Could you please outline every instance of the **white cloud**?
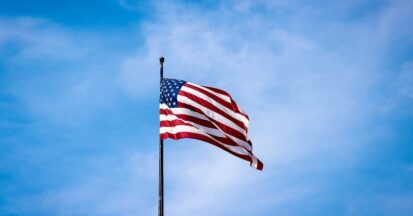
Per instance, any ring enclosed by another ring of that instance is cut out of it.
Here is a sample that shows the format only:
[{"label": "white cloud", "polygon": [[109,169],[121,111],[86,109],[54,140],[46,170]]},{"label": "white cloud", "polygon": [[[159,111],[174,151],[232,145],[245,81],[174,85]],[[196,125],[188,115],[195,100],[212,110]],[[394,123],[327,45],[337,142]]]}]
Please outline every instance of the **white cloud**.
[{"label": "white cloud", "polygon": [[[237,206],[255,205],[258,201],[251,200],[251,196],[260,196],[264,190],[275,191],[269,196],[271,200],[290,200],[291,194],[280,192],[277,188],[287,188],[296,192],[299,200],[321,193],[321,186],[311,180],[297,188],[292,184],[287,182],[299,174],[287,170],[295,166],[314,171],[316,176],[325,171],[329,176],[338,170],[351,170],[361,159],[361,151],[379,136],[370,133],[366,139],[359,130],[368,126],[371,112],[376,112],[376,106],[383,98],[371,99],[371,89],[384,83],[378,77],[386,76],[384,70],[378,70],[388,40],[384,40],[381,31],[374,30],[383,20],[379,14],[353,24],[340,23],[340,19],[331,21],[325,26],[329,28],[328,36],[314,37],[313,32],[294,31],[294,26],[286,28],[276,23],[275,18],[249,14],[250,3],[244,3],[235,7],[244,12],[242,16],[225,5],[216,11],[207,11],[201,12],[192,7],[164,5],[158,6],[159,14],[158,21],[147,23],[145,33],[146,42],[144,49],[126,63],[147,64],[162,54],[166,56],[166,76],[179,78],[207,85],[213,85],[227,90],[232,93],[251,117],[251,136],[254,143],[257,156],[262,158],[266,166],[263,173],[251,173],[238,167],[242,162],[234,162],[225,155],[221,157],[207,156],[197,150],[192,150],[184,161],[180,160],[182,152],[173,149],[174,159],[181,161],[168,166],[171,171],[170,182],[174,186],[167,194],[174,194],[168,201],[169,205],[168,212],[172,215],[200,215],[204,212],[209,215],[236,214],[235,204],[228,204],[229,200],[237,200]],[[339,36],[340,40],[327,45],[323,44],[323,38],[337,36],[334,32],[343,33]],[[123,73],[132,74],[136,79],[146,75],[127,71]],[[270,183],[275,177],[285,179],[283,183],[278,182]],[[255,188],[248,195],[243,191],[250,186]],[[157,77],[153,76],[150,84],[156,86]],[[273,202],[264,202],[267,208],[273,206]],[[270,188],[253,187],[262,183]],[[321,20],[313,20],[315,28]],[[136,87],[133,91],[140,92],[142,87]],[[255,210],[242,208],[250,213]],[[351,10],[350,4],[345,11]],[[291,16],[300,16],[300,12]],[[303,18],[311,17],[307,13]]]},{"label": "white cloud", "polygon": [[37,118],[44,118],[58,124],[69,125],[78,125],[93,117],[93,113],[113,107],[115,99],[114,95],[119,92],[116,79],[119,68],[119,55],[117,50],[105,51],[111,45],[101,32],[78,31],[38,18],[24,17],[15,19],[5,18],[0,19],[0,48],[11,55],[5,55],[2,60],[5,66],[7,82],[14,84],[8,85],[4,88],[12,95],[16,96],[27,107],[27,111]]},{"label": "white cloud", "polygon": [[[46,192],[32,196],[18,197],[10,201],[8,207],[4,209],[7,213],[21,215],[33,214],[66,215],[86,215],[90,214],[95,215],[146,215],[155,214],[156,191],[157,187],[153,184],[156,176],[156,164],[152,163],[156,160],[156,155],[134,152],[132,153],[114,154],[105,156],[99,155],[94,155],[97,157],[89,157],[87,161],[83,161],[83,166],[77,168],[83,171],[85,175],[76,177],[70,181],[65,182],[56,190],[51,189]],[[152,185],[152,187],[145,187],[145,185]]]},{"label": "white cloud", "polygon": [[4,18],[0,20],[0,24],[2,27],[0,31],[0,45],[4,45],[7,43],[16,43],[20,44],[19,48],[21,48],[18,53],[18,59],[15,61],[28,60],[43,60],[46,58],[56,60],[78,61],[85,57],[86,51],[83,47],[75,45],[77,43],[75,33],[62,28],[43,19],[28,17],[21,17],[14,19],[6,19]]}]

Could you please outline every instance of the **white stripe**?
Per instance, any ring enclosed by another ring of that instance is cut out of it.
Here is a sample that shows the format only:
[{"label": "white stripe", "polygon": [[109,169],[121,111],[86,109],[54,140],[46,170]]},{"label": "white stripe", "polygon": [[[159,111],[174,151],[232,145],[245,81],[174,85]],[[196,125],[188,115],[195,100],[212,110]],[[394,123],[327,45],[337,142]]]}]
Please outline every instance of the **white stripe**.
[{"label": "white stripe", "polygon": [[197,112],[195,112],[189,109],[185,108],[172,108],[171,111],[176,114],[181,114],[195,117],[200,119],[209,121],[209,119],[205,116]]},{"label": "white stripe", "polygon": [[[208,121],[211,121],[206,116],[197,112],[195,112],[189,109],[185,108],[170,108],[165,104],[160,104],[160,108],[169,110],[176,115],[180,114],[185,115],[191,116],[200,119]],[[215,125],[212,121],[211,123],[213,123]]]},{"label": "white stripe", "polygon": [[174,113],[175,114],[180,114],[192,116],[203,120],[208,120],[209,122],[209,119],[205,116],[197,112],[195,112],[189,109],[185,108],[169,108],[166,104],[162,103],[164,104],[160,104],[160,108],[163,109],[167,109]]},{"label": "white stripe", "polygon": [[221,131],[214,128],[211,128],[203,126],[191,121],[186,121],[177,117],[174,115],[167,115],[161,114],[160,117],[160,121],[168,121],[179,120],[192,125],[194,127],[195,127],[200,130],[204,131],[204,132],[214,136],[223,137],[221,138],[226,138],[225,134]]},{"label": "white stripe", "polygon": [[250,144],[240,139],[238,139],[238,138],[228,134],[229,133],[225,133],[225,135],[239,145],[244,147],[245,148],[250,151],[252,151],[252,148]]},{"label": "white stripe", "polygon": [[219,122],[224,124],[229,127],[233,128],[233,129],[238,131],[244,135],[246,137],[248,137],[245,130],[237,125],[235,123],[221,115],[201,105],[185,96],[179,95],[178,96],[178,100],[179,102],[193,106],[199,109],[207,116]]},{"label": "white stripe", "polygon": [[185,84],[188,84],[202,89],[209,92],[209,93],[213,94],[230,103],[231,103],[231,98],[226,95],[221,94],[213,91],[204,87],[193,83],[188,82]]},{"label": "white stripe", "polygon": [[235,119],[240,121],[246,126],[244,127],[248,127],[249,123],[249,121],[245,116],[235,112],[234,111],[229,109],[216,101],[212,98],[209,97],[201,92],[198,91],[185,86],[183,86],[180,90],[196,96],[203,99],[207,101],[222,111],[226,113]]},{"label": "white stripe", "polygon": [[171,127],[160,127],[160,132],[161,134],[166,133],[176,134],[182,132],[188,132],[195,133],[206,136],[212,139],[224,147],[233,152],[243,155],[250,156],[251,158],[251,154],[244,149],[240,147],[228,145],[221,142],[220,142],[212,137],[208,134],[196,128],[190,126],[182,125],[177,125],[179,126]]},{"label": "white stripe", "polygon": [[258,162],[257,158],[253,155],[251,155],[252,161],[251,166],[255,168],[256,169],[258,169]]}]

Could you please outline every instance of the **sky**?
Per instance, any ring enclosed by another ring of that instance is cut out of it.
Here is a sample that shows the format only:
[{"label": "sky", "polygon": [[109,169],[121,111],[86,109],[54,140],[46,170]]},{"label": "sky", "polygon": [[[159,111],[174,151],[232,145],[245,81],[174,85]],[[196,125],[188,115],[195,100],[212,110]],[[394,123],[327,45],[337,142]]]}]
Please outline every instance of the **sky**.
[{"label": "sky", "polygon": [[278,215],[299,216],[310,215],[331,216],[413,216],[413,15],[413,2],[408,0],[351,0],[347,1],[261,0],[195,1],[174,0],[137,1],[133,0],[69,1],[53,1],[15,0],[0,2],[0,215],[9,216],[130,216],[157,215],[158,175],[158,138],[159,56],[165,56],[165,76],[223,89],[229,92],[250,117],[250,134],[255,154],[265,164],[262,172],[253,169],[245,162],[209,144],[194,140],[165,140],[165,214],[172,216],[271,216]]}]

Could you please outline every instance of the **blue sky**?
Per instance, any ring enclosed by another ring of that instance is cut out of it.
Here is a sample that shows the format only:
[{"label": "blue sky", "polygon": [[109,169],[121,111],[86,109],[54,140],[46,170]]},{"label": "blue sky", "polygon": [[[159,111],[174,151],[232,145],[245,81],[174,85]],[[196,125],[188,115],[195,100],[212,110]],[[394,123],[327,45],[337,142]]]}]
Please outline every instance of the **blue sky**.
[{"label": "blue sky", "polygon": [[191,140],[165,141],[165,212],[170,216],[317,215],[413,215],[413,31],[412,2],[405,0],[384,1],[356,0],[338,2],[325,0],[314,2],[296,0],[254,1],[135,1],[131,0],[75,1],[15,1],[0,2],[0,215],[157,215],[157,182],[159,55],[165,55],[165,76],[221,88],[230,92],[251,119],[250,134],[256,155],[265,163],[264,172],[255,171],[246,163],[208,144]]}]

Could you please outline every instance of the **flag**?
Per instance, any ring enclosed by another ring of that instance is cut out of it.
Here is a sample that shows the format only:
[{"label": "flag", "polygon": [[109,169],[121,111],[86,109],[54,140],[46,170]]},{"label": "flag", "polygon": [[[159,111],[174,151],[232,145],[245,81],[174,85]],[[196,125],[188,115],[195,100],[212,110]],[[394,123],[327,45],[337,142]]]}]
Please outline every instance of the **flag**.
[{"label": "flag", "polygon": [[170,138],[175,140],[183,138],[192,138],[207,142],[216,146],[240,158],[250,162],[251,166],[259,170],[263,170],[263,163],[254,156],[252,152],[252,143],[248,137],[248,133],[249,117],[239,107],[228,93],[222,90],[211,87],[203,86],[177,79],[162,78],[161,82],[160,105],[160,139]]}]

